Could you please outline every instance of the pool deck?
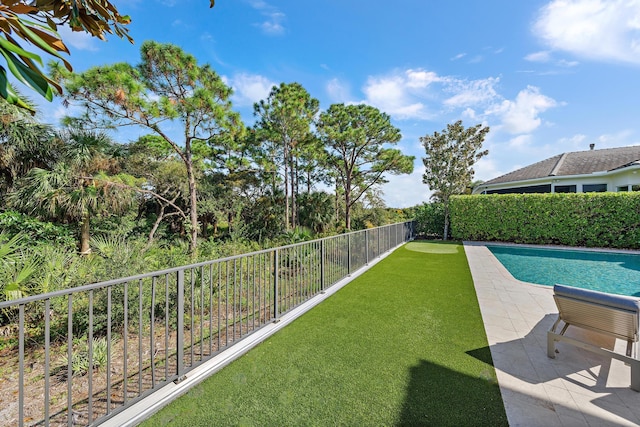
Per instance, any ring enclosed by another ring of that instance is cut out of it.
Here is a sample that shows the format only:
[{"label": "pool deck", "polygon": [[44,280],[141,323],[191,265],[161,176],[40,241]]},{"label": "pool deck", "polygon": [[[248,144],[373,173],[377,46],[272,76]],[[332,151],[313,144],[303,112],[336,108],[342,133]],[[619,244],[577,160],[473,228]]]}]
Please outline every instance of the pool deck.
[{"label": "pool deck", "polygon": [[[465,242],[464,246],[473,278],[486,332],[510,426],[640,426],[640,394],[630,389],[630,368],[622,362],[605,357],[562,343],[557,343],[558,354],[555,359],[548,359],[546,352],[546,334],[558,316],[550,287],[537,286],[516,280],[491,253],[482,242]],[[594,333],[586,333],[577,328],[570,327],[565,335],[593,342],[602,347],[612,349],[624,354],[626,342]]]}]

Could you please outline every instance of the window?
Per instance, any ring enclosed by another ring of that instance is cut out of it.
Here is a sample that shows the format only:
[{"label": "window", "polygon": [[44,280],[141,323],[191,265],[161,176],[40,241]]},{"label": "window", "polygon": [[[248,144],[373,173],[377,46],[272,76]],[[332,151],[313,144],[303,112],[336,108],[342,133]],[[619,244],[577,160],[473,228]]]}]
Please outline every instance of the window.
[{"label": "window", "polygon": [[640,191],[640,185],[632,185],[631,190],[632,191]]},{"label": "window", "polygon": [[488,194],[513,194],[536,193],[551,193],[551,187],[550,183],[545,185],[529,186],[523,187],[505,188],[507,189],[489,190],[485,192]]},{"label": "window", "polygon": [[554,192],[557,193],[576,193],[577,191],[576,185],[556,185],[554,188]]},{"label": "window", "polygon": [[626,186],[618,186],[617,188],[617,192],[625,192],[629,191],[629,190],[628,186],[624,185]]},{"label": "window", "polygon": [[581,188],[583,188],[583,192],[606,192],[607,190],[607,184],[586,184]]}]

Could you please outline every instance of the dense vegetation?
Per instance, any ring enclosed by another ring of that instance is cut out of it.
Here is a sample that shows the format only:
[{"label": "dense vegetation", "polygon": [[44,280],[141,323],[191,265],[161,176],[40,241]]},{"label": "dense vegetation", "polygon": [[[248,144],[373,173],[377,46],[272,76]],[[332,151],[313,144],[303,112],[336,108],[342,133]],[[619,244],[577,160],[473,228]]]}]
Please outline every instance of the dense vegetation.
[{"label": "dense vegetation", "polygon": [[[171,45],[148,42],[141,47],[141,61],[138,65],[119,64],[97,67],[77,75],[55,65],[51,75],[65,88],[64,101],[79,106],[77,116],[65,118],[62,129],[40,122],[27,111],[0,100],[0,268],[0,301],[258,249],[295,242],[351,229],[359,229],[412,219],[412,209],[386,209],[379,189],[387,173],[410,173],[414,159],[386,146],[397,144],[400,136],[387,115],[372,107],[335,105],[320,113],[318,101],[297,83],[275,86],[267,99],[255,104],[256,123],[248,128],[228,100],[232,92],[209,65],[198,65],[194,57]],[[139,139],[121,142],[112,130],[126,125],[141,130]],[[348,127],[348,133],[332,127],[335,122]],[[355,163],[347,165],[339,159],[347,156]]]},{"label": "dense vegetation", "polygon": [[556,244],[576,246],[640,249],[640,193],[603,193],[551,194],[521,194],[466,196],[458,196],[451,199],[451,214],[452,234],[455,239],[462,239],[537,244]]}]

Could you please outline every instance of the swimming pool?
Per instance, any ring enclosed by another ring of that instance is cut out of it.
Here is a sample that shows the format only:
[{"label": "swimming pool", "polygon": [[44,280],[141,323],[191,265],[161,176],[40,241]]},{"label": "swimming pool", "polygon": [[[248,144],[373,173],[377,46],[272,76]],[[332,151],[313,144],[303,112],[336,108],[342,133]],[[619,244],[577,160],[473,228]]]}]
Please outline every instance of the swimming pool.
[{"label": "swimming pool", "polygon": [[510,246],[486,245],[494,255],[516,279],[526,282],[543,285],[549,285],[562,284],[611,293],[632,296],[640,296],[640,255],[614,252],[604,252]]}]

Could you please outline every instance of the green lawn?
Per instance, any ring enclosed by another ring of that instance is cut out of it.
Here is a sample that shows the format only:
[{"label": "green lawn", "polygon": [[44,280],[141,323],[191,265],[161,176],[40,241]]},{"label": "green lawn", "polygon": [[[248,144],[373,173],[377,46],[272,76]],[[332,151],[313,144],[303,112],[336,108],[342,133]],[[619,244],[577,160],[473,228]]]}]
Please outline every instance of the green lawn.
[{"label": "green lawn", "polygon": [[264,426],[344,425],[349,426],[429,425],[434,426],[493,426],[508,425],[494,370],[468,265],[461,245],[417,241],[399,249],[321,304],[263,343],[156,414],[143,426],[217,426],[221,425]]}]

